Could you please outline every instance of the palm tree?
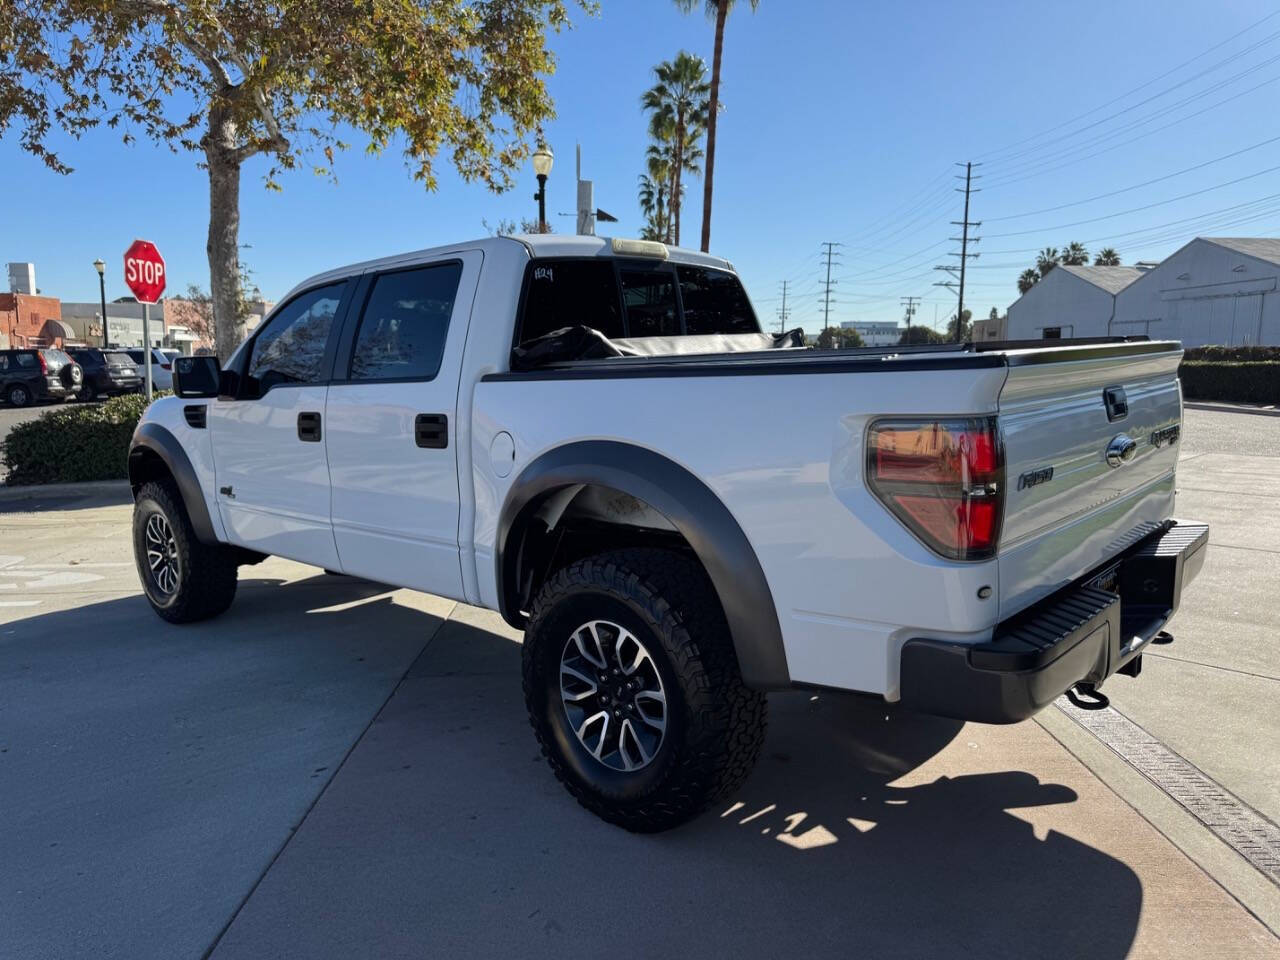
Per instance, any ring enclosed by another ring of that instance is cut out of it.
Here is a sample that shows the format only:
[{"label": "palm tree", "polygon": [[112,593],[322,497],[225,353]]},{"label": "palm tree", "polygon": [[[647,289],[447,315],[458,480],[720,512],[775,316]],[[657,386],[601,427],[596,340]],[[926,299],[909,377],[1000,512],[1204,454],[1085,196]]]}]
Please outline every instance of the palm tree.
[{"label": "palm tree", "polygon": [[1113,248],[1109,247],[1104,247],[1097,255],[1094,262],[1095,265],[1104,266],[1117,266],[1121,264],[1121,258],[1117,251]]},{"label": "palm tree", "polygon": [[1022,272],[1018,279],[1017,284],[1020,294],[1026,294],[1042,278],[1036,269],[1027,269]]},{"label": "palm tree", "polygon": [[672,145],[668,143],[653,143],[646,150],[646,165],[648,178],[654,183],[656,192],[655,201],[654,232],[658,234],[654,239],[671,242],[671,229],[670,202],[673,172],[672,165]]},{"label": "palm tree", "polygon": [[1080,242],[1071,242],[1064,249],[1061,258],[1061,263],[1065,265],[1071,265],[1076,266],[1088,264],[1089,254],[1086,248]]},{"label": "palm tree", "polygon": [[662,187],[654,182],[646,173],[638,176],[638,198],[642,214],[645,218],[646,224],[642,231],[642,239],[651,240],[663,240],[661,223],[660,225]]},{"label": "palm tree", "polygon": [[[704,253],[709,250],[717,119],[720,103],[719,96],[724,29],[729,12],[734,5],[735,0],[701,0],[707,15],[715,24],[712,74],[707,125],[706,170],[704,182],[703,213],[700,248]],[[699,5],[700,0],[675,0],[678,6],[687,13]],[[759,7],[759,0],[749,0],[753,12]]]},{"label": "palm tree", "polygon": [[651,112],[650,133],[659,142],[670,141],[673,147],[670,198],[670,207],[674,228],[674,241],[678,246],[680,239],[682,176],[687,171],[696,148],[696,142],[706,127],[709,89],[704,60],[682,50],[673,61],[664,61],[655,68],[656,84],[642,96],[642,106]]},{"label": "palm tree", "polygon": [[1057,265],[1061,262],[1061,257],[1057,248],[1044,248],[1037,257],[1036,267],[1042,280]]}]

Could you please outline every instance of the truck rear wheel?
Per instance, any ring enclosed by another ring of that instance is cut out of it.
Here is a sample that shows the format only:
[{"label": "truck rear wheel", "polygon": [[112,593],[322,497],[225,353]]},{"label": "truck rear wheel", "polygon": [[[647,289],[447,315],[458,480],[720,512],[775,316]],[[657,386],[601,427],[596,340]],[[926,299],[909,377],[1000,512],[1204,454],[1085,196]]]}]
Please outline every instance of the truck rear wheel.
[{"label": "truck rear wheel", "polygon": [[569,565],[549,577],[535,599],[523,647],[524,691],[530,718],[542,750],[557,777],[581,805],[607,821],[637,832],[657,832],[686,822],[742,784],[758,757],[766,730],[767,705],[764,695],[744,687],[722,610],[706,574],[695,562],[672,550],[638,549],[605,553]]},{"label": "truck rear wheel", "polygon": [[234,599],[237,583],[237,557],[232,549],[220,544],[204,544],[197,538],[181,499],[168,484],[150,481],[142,486],[136,498],[133,516],[133,542],[136,566],[147,599],[158,616],[172,623],[188,623],[211,618],[225,611]]}]

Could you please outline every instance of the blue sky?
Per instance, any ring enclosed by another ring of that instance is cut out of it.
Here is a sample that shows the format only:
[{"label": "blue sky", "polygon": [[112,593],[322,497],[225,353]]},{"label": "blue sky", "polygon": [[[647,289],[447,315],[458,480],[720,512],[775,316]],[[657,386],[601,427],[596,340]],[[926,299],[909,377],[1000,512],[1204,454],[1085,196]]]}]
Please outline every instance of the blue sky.
[{"label": "blue sky", "polygon": [[[916,322],[943,324],[956,302],[931,265],[946,262],[963,198],[949,189],[956,161],[982,161],[970,219],[983,221],[965,301],[979,317],[1016,299],[1015,277],[1044,245],[1116,246],[1125,261],[1160,258],[1199,235],[1277,235],[1280,227],[1280,16],[1269,0],[1050,3],[861,3],[830,0],[763,0],[756,14],[743,1],[730,19],[726,40],[712,250],[736,263],[765,322],[775,323],[780,283],[789,280],[791,325],[820,328],[820,242],[842,242],[832,321],[901,319],[900,297],[923,297]],[[96,299],[95,256],[109,261],[108,297],[124,295],[119,258],[135,235],[154,240],[166,256],[173,293],[192,281],[206,287],[207,182],[195,159],[143,141],[125,147],[113,132],[99,131],[64,145],[63,156],[77,171],[61,178],[21,152],[12,132],[0,141],[0,179],[5,185],[0,261],[35,261],[40,289],[65,300]],[[266,159],[253,159],[243,173],[241,238],[258,286],[273,299],[309,273],[347,262],[485,234],[481,221],[534,215],[532,170],[505,196],[463,183],[443,166],[433,195],[411,181],[398,154],[368,157],[358,149],[338,157],[338,184],[301,172],[286,175],[282,194],[261,188]],[[609,232],[636,236],[641,226],[635,187],[646,142],[646,123],[637,103],[655,64],[684,48],[711,59],[712,25],[659,0],[604,0],[599,18],[575,17],[575,28],[552,39],[560,67],[550,83],[559,115],[546,129],[557,158],[548,186],[550,214],[573,211],[573,145],[582,143],[584,176],[594,180],[597,204],[621,219]],[[701,213],[700,183],[686,202],[683,241],[696,247]],[[553,216],[556,230],[572,230],[572,218]]]}]

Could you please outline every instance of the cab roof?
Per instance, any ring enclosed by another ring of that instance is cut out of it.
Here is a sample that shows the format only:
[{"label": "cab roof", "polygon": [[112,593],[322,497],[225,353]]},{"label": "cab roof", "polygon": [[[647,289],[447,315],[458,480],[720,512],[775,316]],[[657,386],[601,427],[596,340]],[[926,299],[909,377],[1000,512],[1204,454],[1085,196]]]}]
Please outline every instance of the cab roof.
[{"label": "cab roof", "polygon": [[649,256],[632,252],[614,252],[614,238],[589,235],[523,234],[519,235],[490,237],[403,253],[342,266],[309,277],[298,284],[280,299],[281,304],[299,292],[323,283],[343,279],[370,271],[393,267],[400,268],[470,250],[488,250],[509,249],[512,243],[523,246],[530,259],[573,257],[597,257],[683,263],[733,271],[732,264],[727,260],[689,249],[664,245],[667,257]]}]

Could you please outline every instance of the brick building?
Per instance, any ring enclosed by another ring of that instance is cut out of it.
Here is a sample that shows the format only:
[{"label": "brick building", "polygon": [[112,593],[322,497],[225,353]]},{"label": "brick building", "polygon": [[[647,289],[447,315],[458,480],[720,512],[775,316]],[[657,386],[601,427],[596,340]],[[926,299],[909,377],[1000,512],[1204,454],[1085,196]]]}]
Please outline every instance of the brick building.
[{"label": "brick building", "polygon": [[56,298],[23,293],[0,293],[0,348],[17,348],[37,346],[61,347],[69,331],[63,323],[60,300]]}]

